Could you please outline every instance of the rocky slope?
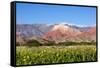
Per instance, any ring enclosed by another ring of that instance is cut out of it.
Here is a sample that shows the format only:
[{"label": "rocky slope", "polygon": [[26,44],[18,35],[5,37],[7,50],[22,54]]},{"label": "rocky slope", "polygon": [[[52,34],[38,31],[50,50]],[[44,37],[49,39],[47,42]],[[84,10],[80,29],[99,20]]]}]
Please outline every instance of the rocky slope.
[{"label": "rocky slope", "polygon": [[53,25],[39,24],[17,24],[16,31],[16,36],[17,42],[24,43],[28,40],[33,40],[31,39],[39,40],[37,41],[44,43],[42,42],[51,41],[55,41],[56,43],[60,42],[69,41],[96,41],[96,29],[95,25],[94,27],[81,27],[73,26],[66,24],[57,24]]}]

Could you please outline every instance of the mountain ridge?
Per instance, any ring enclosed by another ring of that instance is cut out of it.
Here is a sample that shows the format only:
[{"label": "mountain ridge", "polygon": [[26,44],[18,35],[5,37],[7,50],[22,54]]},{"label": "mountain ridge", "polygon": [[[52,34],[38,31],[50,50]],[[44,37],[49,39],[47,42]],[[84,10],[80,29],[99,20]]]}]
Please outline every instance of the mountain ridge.
[{"label": "mountain ridge", "polygon": [[[16,32],[16,36],[17,38],[17,33],[21,33],[19,35],[21,40],[19,40],[23,42],[26,38],[27,39],[31,38],[32,40],[32,38],[36,40],[40,40],[38,41],[42,40],[45,41],[45,40],[49,41],[53,40],[52,41],[58,42],[71,41],[78,41],[82,40],[80,41],[84,40],[82,41],[86,40],[90,40],[91,41],[90,39],[92,38],[92,40],[96,41],[96,27],[94,26],[95,27],[80,27],[67,24],[57,24],[53,25],[39,24],[17,24],[16,27],[17,25],[16,29],[17,27]],[[83,30],[81,29],[83,28]],[[90,34],[92,35],[89,35]]]}]

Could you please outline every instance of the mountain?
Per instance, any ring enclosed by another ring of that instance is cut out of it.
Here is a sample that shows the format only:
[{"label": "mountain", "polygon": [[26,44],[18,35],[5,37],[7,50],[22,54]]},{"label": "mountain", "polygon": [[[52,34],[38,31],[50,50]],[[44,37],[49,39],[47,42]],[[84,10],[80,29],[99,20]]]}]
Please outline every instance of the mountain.
[{"label": "mountain", "polygon": [[70,27],[80,30],[81,32],[85,32],[91,29],[92,27],[93,26],[88,27],[84,26],[86,27],[79,27],[74,25],[70,25]]},{"label": "mountain", "polygon": [[[54,25],[47,25],[47,24],[18,24],[16,25],[16,33],[19,33],[20,32],[21,35],[25,37],[30,37],[34,35],[34,36],[41,36],[48,32],[54,27],[56,28],[55,26],[60,24],[54,24]],[[62,25],[65,25],[66,27],[68,26],[69,27],[73,28],[73,29],[76,29],[82,32],[89,30],[89,29],[91,29],[91,27],[79,27],[74,25],[69,25],[69,24],[62,24]],[[60,25],[61,25],[61,24]]]},{"label": "mountain", "polygon": [[34,35],[35,36],[40,36],[49,31],[51,27],[45,24],[17,24],[16,27],[16,32],[20,32],[22,36],[23,35],[25,37],[30,37]]},{"label": "mountain", "polygon": [[[91,26],[80,26],[67,24],[65,23],[64,25],[68,26],[72,28],[80,30],[82,32],[87,31],[93,27]],[[62,22],[61,24],[63,24]]]},{"label": "mountain", "polygon": [[96,27],[92,27],[92,28],[85,32],[80,33],[82,34],[80,34],[76,36],[80,39],[78,40],[90,41],[96,41]]},{"label": "mountain", "polygon": [[82,32],[78,30],[74,28],[74,29],[67,25],[67,26],[63,24],[59,24],[57,25],[56,25],[52,28],[50,32],[46,33],[43,37],[44,39],[51,40],[56,42],[67,41],[65,40],[70,40],[77,35],[81,33]]},{"label": "mountain", "polygon": [[21,36],[20,32],[18,33],[17,31],[16,36],[16,43],[22,44],[26,44],[25,43],[24,37]]},{"label": "mountain", "polygon": [[69,41],[96,41],[96,27],[92,27],[86,30],[87,31],[82,31],[76,28],[70,27],[68,24],[67,26],[63,24],[59,24],[57,25],[56,25],[52,28],[50,32],[46,33],[43,37],[44,39],[49,40],[55,41],[56,43],[60,42]]},{"label": "mountain", "polygon": [[33,40],[31,39],[36,40],[37,40],[42,43],[48,41],[54,41],[58,43],[58,42],[71,41],[93,41],[91,40],[96,41],[96,27],[79,27],[75,25],[63,24],[45,25],[47,24],[17,24],[16,27],[16,36],[17,42],[24,43],[28,41],[29,40]]}]

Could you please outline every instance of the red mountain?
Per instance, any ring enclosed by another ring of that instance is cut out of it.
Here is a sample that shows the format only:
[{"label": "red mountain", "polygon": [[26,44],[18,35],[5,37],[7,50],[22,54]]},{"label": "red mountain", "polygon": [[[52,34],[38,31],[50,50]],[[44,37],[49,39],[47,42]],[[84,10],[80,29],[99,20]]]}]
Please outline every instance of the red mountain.
[{"label": "red mountain", "polygon": [[96,27],[92,27],[91,29],[85,32],[80,33],[82,34],[77,35],[77,36],[79,40],[90,41],[96,41]]},{"label": "red mountain", "polygon": [[70,41],[96,41],[96,27],[93,27],[87,31],[83,32],[79,31],[78,29],[72,28],[63,24],[58,24],[60,25],[55,25],[50,32],[46,33],[43,37],[44,39],[57,42]]},{"label": "red mountain", "polygon": [[57,42],[59,42],[69,40],[73,40],[73,38],[77,35],[81,33],[79,30],[75,29],[72,28],[63,24],[58,24],[60,25],[55,25],[51,30],[51,31],[47,33],[42,37],[47,40],[51,40]]},{"label": "red mountain", "polygon": [[16,43],[19,43],[20,45],[25,43],[24,39],[23,38],[20,33],[21,32],[17,32],[16,35]]}]

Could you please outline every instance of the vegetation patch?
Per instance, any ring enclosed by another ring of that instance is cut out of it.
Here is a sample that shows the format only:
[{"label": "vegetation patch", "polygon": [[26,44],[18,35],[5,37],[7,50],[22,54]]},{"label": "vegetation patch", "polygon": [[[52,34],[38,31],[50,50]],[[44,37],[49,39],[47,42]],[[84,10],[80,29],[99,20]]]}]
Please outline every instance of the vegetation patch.
[{"label": "vegetation patch", "polygon": [[25,46],[17,46],[16,57],[16,64],[19,65],[24,65],[39,64],[47,64],[60,63],[75,62],[82,62],[86,61],[84,62],[89,61],[96,61],[96,56],[97,58],[96,53],[96,47],[94,45],[88,46],[90,45],[80,45],[82,46],[78,45],[76,46],[74,45],[70,46],[38,46],[40,47],[35,46],[31,47]]}]

